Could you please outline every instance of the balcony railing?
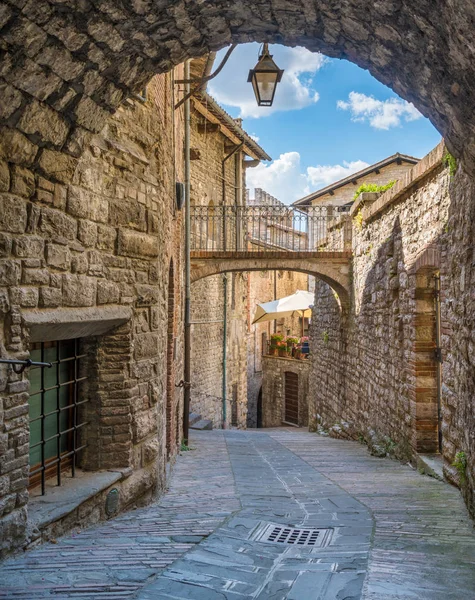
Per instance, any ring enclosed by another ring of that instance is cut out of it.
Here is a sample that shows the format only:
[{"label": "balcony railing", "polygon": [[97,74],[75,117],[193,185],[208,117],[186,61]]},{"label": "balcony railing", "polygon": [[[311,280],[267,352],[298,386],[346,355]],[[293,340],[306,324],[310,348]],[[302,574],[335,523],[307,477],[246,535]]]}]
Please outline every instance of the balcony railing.
[{"label": "balcony railing", "polygon": [[327,206],[319,207],[308,207],[305,212],[282,206],[192,206],[191,211],[191,249],[197,251],[236,251],[255,252],[278,251],[305,252],[333,252],[351,249],[351,222],[347,211],[341,208]]}]

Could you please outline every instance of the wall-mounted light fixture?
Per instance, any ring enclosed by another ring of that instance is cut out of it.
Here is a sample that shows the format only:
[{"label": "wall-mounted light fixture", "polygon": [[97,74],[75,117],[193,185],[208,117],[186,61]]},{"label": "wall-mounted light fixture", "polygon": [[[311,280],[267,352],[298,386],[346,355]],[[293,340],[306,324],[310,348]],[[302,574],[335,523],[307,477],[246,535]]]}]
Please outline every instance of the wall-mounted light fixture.
[{"label": "wall-mounted light fixture", "polygon": [[268,45],[266,42],[260,55],[258,62],[254,68],[249,71],[248,82],[252,83],[253,88],[257,102],[259,106],[272,106],[277,85],[281,80],[284,71],[278,68],[272,57],[269,53]]}]

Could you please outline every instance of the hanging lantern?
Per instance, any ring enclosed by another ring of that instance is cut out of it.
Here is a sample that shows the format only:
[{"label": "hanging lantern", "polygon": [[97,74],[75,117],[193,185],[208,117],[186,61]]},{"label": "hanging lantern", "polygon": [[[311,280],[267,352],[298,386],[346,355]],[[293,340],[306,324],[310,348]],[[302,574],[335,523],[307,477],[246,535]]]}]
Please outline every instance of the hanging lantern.
[{"label": "hanging lantern", "polygon": [[265,43],[257,64],[254,68],[249,71],[248,82],[252,83],[258,106],[272,106],[277,85],[281,80],[284,71],[278,68],[269,52],[267,43]]}]

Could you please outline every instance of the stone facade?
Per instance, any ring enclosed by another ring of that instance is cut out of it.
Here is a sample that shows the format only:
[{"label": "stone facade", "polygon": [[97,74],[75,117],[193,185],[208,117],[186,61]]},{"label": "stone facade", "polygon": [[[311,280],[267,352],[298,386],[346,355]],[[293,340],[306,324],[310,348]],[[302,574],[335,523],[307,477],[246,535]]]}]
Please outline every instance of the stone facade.
[{"label": "stone facade", "polygon": [[[75,161],[46,148],[41,140],[48,136],[48,148],[64,144],[66,130],[61,121],[40,116],[38,101],[23,116],[23,134],[2,135],[0,214],[0,289],[2,320],[0,339],[2,357],[26,359],[33,343],[78,338],[82,360],[81,373],[88,376],[78,392],[86,404],[79,406],[75,419],[84,425],[75,433],[77,446],[87,446],[78,454],[77,465],[84,471],[115,470],[123,475],[114,485],[119,493],[119,510],[144,502],[164,486],[167,457],[173,458],[181,437],[182,392],[174,386],[182,373],[182,316],[181,294],[169,291],[181,289],[183,218],[175,208],[175,180],[183,179],[182,138],[183,125],[181,112],[175,112],[172,74],[155,77],[147,87],[147,100],[127,100],[101,130],[90,138]],[[23,546],[41,534],[28,520],[40,500],[35,489],[29,499],[29,379],[34,369],[16,375],[10,366],[0,365],[1,414],[0,455],[0,534],[2,553]],[[74,513],[54,528],[54,533],[104,516],[104,493],[95,500],[88,499],[87,508]],[[33,157],[41,151],[43,168],[39,170]]]},{"label": "stone facade", "polygon": [[[256,427],[258,423],[258,403],[260,395],[262,400],[263,372],[263,355],[267,350],[267,343],[274,332],[301,337],[301,321],[297,315],[267,322],[252,324],[257,305],[263,303],[287,296],[298,290],[308,290],[308,280],[313,278],[307,274],[291,271],[262,271],[248,273],[248,299],[249,305],[248,326],[247,391],[247,400],[248,406],[247,427]],[[304,325],[308,327],[307,319]]]},{"label": "stone facade", "polygon": [[[307,427],[309,422],[309,409],[308,405],[309,397],[309,376],[312,371],[312,359],[298,360],[291,358],[272,356],[262,356],[263,369],[262,374],[262,427],[279,427],[290,422],[286,414],[286,402],[289,392],[286,388],[290,388],[297,398],[298,408],[298,417],[295,424],[301,427]],[[289,383],[289,374],[294,376]]]},{"label": "stone facade", "polygon": [[[322,281],[316,284],[315,315],[311,330],[311,340],[314,356],[310,386],[312,427],[328,429],[332,435],[355,438],[361,435],[376,453],[392,453],[401,458],[412,458],[417,453],[438,452],[437,394],[439,389],[442,410],[440,428],[446,475],[461,486],[473,512],[473,401],[467,397],[461,380],[460,343],[458,333],[466,320],[457,307],[457,299],[462,296],[464,262],[457,264],[450,255],[449,244],[457,247],[454,237],[457,228],[454,204],[460,196],[455,182],[465,180],[460,172],[453,180],[443,162],[444,147],[440,145],[390,190],[378,197],[372,194],[353,208],[353,296],[350,310],[342,312],[334,293]],[[467,459],[466,473],[461,478],[452,465],[456,452],[464,452]],[[440,277],[440,302],[436,301],[436,275]],[[442,356],[440,371],[436,351],[439,344]],[[440,340],[437,339],[437,318],[440,319]]]},{"label": "stone facade", "polygon": [[[235,272],[206,277],[193,282],[191,289],[192,351],[192,382],[190,410],[213,422],[214,427],[232,426],[245,429],[247,416],[247,340],[248,274]],[[245,156],[253,150],[245,142],[242,149],[229,156],[236,144],[229,127],[216,124],[216,117],[226,119],[226,113],[209,100],[199,97],[194,99],[191,123],[191,144],[192,150],[191,173],[191,202],[193,206],[209,207],[210,214],[221,206],[243,205],[243,195],[245,176]],[[224,226],[216,214],[216,218],[211,222],[193,223],[198,230],[191,233],[206,238],[205,243],[213,244],[215,239],[221,235]],[[223,344],[226,344],[226,407],[223,406]],[[240,136],[245,137],[238,120],[234,126]],[[263,158],[267,156],[255,143],[254,148]],[[224,318],[226,318],[226,342],[224,341]],[[223,316],[226,296],[226,317]]]}]

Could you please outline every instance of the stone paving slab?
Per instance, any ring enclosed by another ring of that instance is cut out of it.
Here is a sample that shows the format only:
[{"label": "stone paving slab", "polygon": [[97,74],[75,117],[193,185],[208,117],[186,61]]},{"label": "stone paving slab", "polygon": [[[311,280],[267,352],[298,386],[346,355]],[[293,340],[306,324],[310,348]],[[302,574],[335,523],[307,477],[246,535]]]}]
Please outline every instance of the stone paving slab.
[{"label": "stone paving slab", "polygon": [[[348,600],[360,598],[367,565],[373,521],[367,508],[283,446],[264,433],[260,435],[248,434],[244,432],[226,432],[226,438],[238,496],[242,509],[205,540],[166,570],[152,583],[146,585],[137,595],[139,600],[174,599],[263,599],[283,600],[287,598],[344,598]],[[291,527],[328,528],[333,532],[326,547],[301,546],[253,541],[252,534],[264,523],[273,523]]]},{"label": "stone paving slab", "polygon": [[[155,505],[126,513],[107,522],[59,539],[57,544],[47,544],[5,561],[0,567],[0,599],[41,600],[46,598],[95,600],[133,598],[141,600],[223,599],[302,600],[475,600],[475,533],[458,491],[447,484],[425,476],[399,462],[371,457],[360,444],[322,437],[300,430],[285,428],[245,432],[231,431],[193,432],[192,445],[197,449],[179,456],[172,476],[170,488]],[[285,526],[331,529],[330,542],[322,547],[297,546],[252,540],[265,522]]]},{"label": "stone paving slab", "polygon": [[302,431],[278,429],[268,431],[269,435],[337,484],[370,509],[375,519],[375,531],[363,596],[364,600],[475,600],[475,536],[474,523],[469,517],[459,491],[448,484],[420,474],[409,466],[392,460],[372,457],[364,446],[357,443],[333,439]]},{"label": "stone paving slab", "polygon": [[154,505],[125,513],[104,523],[60,538],[56,544],[47,544],[5,561],[0,567],[0,598],[21,600],[85,598],[89,600],[131,598],[144,584],[206,537],[240,506],[237,499],[225,441],[221,431],[209,437],[200,437],[199,442],[191,444],[195,449],[180,456],[175,466],[168,491]]}]

